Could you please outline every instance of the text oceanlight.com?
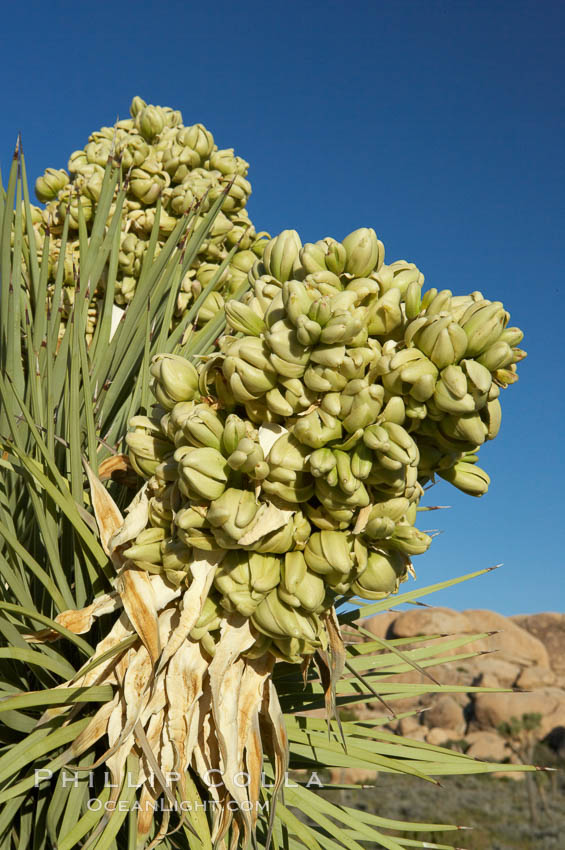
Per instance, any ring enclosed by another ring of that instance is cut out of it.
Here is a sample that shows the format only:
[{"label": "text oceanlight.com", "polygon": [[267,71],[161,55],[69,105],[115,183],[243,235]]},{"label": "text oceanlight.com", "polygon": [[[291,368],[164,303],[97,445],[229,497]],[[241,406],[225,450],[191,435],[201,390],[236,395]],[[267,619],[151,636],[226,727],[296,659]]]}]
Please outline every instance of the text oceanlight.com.
[{"label": "text oceanlight.com", "polygon": [[[87,806],[90,811],[115,811],[128,812],[132,811],[171,812],[190,812],[204,810],[215,810],[223,807],[221,803],[215,800],[179,801],[173,805],[162,798],[154,802],[147,800],[142,803],[138,801],[129,802],[128,800],[112,801],[103,801],[98,798],[92,798],[87,801]],[[241,803],[231,800],[227,804],[227,808],[231,811],[253,811],[262,812],[269,811],[270,801],[260,802],[242,801]]]}]

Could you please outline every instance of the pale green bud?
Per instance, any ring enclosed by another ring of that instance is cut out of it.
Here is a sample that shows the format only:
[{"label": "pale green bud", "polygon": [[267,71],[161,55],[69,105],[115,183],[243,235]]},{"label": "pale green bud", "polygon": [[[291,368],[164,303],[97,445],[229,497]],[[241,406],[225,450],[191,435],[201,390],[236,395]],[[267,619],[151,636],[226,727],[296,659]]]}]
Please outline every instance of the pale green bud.
[{"label": "pale green bud", "polygon": [[304,416],[300,417],[293,427],[294,436],[302,443],[315,449],[321,448],[333,440],[341,438],[342,432],[342,426],[340,421],[320,408]]},{"label": "pale green bud", "polygon": [[147,106],[146,102],[139,96],[134,96],[131,103],[130,108],[130,115],[135,119],[138,114]]},{"label": "pale green bud", "polygon": [[512,347],[518,346],[523,339],[524,335],[520,328],[514,327],[506,327],[502,332],[498,340],[508,343]]},{"label": "pale green bud", "polygon": [[404,299],[406,318],[411,320],[417,317],[421,308],[421,285],[416,282],[411,282],[404,293]]},{"label": "pale green bud", "polygon": [[355,558],[353,550],[353,537],[340,532],[330,531],[320,531],[312,535],[304,550],[304,557],[309,568],[317,574],[323,575],[332,571],[337,571],[343,575],[348,575],[355,565]]},{"label": "pale green bud", "polygon": [[185,419],[183,425],[183,433],[189,444],[198,447],[209,447],[214,448],[220,451],[222,443],[223,427],[222,421],[211,407],[205,404],[200,404],[195,406]]},{"label": "pale green bud", "polygon": [[319,501],[328,511],[342,511],[349,508],[364,507],[369,504],[370,500],[369,494],[362,482],[359,482],[359,486],[352,494],[345,494],[339,487],[333,486],[324,479],[315,479],[314,488],[315,493]]},{"label": "pale green bud", "polygon": [[151,173],[143,168],[134,168],[131,173],[129,188],[133,195],[140,200],[143,204],[150,205],[155,204],[159,196],[167,184],[169,177],[163,173]]},{"label": "pale green bud", "polygon": [[277,387],[268,391],[265,395],[265,402],[270,410],[276,415],[289,418],[294,412],[294,407],[289,403]]},{"label": "pale green bud", "polygon": [[303,553],[299,551],[287,553],[281,569],[281,579],[278,589],[279,596],[283,602],[294,608],[301,607],[305,610],[311,612],[319,610],[323,604],[326,593],[325,583],[322,577],[308,570]]},{"label": "pale green bud", "polygon": [[355,304],[360,305],[366,302],[369,304],[378,298],[380,289],[377,281],[372,278],[355,278],[348,283],[346,289],[347,293],[355,293]]},{"label": "pale green bud", "polygon": [[179,144],[190,148],[196,152],[202,162],[208,158],[212,152],[214,144],[214,140],[212,135],[201,123],[178,129],[176,137]]},{"label": "pale green bud", "polygon": [[178,402],[191,401],[196,396],[198,389],[198,375],[193,365],[182,356],[170,354],[158,354],[152,358],[150,372],[154,379],[152,386],[152,390],[159,403],[167,409],[173,409]]},{"label": "pale green bud", "polygon": [[337,462],[334,454],[329,448],[320,448],[311,453],[309,460],[311,473],[317,478],[324,477],[335,467]]},{"label": "pale green bud", "polygon": [[35,187],[35,192],[39,202],[46,203],[54,199],[60,190],[64,188],[69,182],[69,176],[63,168],[59,170],[51,168],[47,168],[43,175],[36,180]]},{"label": "pale green bud", "polygon": [[221,622],[224,614],[218,600],[209,595],[203,604],[200,615],[189,636],[194,640],[200,640],[204,634],[220,628]]},{"label": "pale green bud", "polygon": [[247,335],[258,336],[265,330],[265,324],[263,318],[248,306],[238,301],[232,300],[225,303],[225,310],[226,318],[229,325],[234,331],[243,333]]},{"label": "pale green bud", "polygon": [[388,336],[397,328],[401,325],[403,318],[401,306],[401,293],[399,289],[395,288],[391,288],[369,306],[367,313],[368,330],[370,334],[376,336]]},{"label": "pale green bud", "polygon": [[223,374],[229,384],[232,393],[235,400],[244,403],[259,398],[276,385],[276,376],[270,365],[268,371],[247,362],[241,357],[230,356],[225,357],[222,366]]},{"label": "pale green bud", "polygon": [[122,171],[127,172],[131,168],[141,166],[146,159],[150,156],[150,147],[141,136],[127,134],[124,145],[120,149]]},{"label": "pale green bud", "polygon": [[68,171],[72,174],[79,174],[83,169],[89,165],[88,159],[84,150],[73,151],[70,157],[67,165]]},{"label": "pale green bud", "polygon": [[181,482],[197,495],[210,500],[218,499],[225,490],[228,479],[229,467],[220,452],[212,448],[194,448],[180,460],[180,468]]},{"label": "pale green bud", "polygon": [[278,481],[273,481],[268,478],[262,482],[262,488],[268,494],[283,500],[291,505],[300,504],[307,501],[312,498],[314,491],[310,476],[305,474],[297,474],[293,483],[285,483]]},{"label": "pale green bud", "polygon": [[361,598],[372,600],[383,598],[398,590],[399,583],[405,579],[409,564],[409,559],[400,552],[390,552],[374,551],[369,554],[367,566],[359,578],[354,581],[351,586],[351,591]]},{"label": "pale green bud", "polygon": [[347,261],[347,250],[342,243],[340,243],[332,239],[328,246],[328,251],[326,255],[325,262],[326,268],[335,275],[340,275],[345,269]]},{"label": "pale green bud", "polygon": [[356,479],[363,480],[369,477],[373,464],[373,458],[372,453],[363,442],[358,442],[354,448],[351,457],[351,470]]},{"label": "pale green bud", "polygon": [[345,268],[346,272],[356,277],[367,277],[374,269],[379,267],[385,257],[381,255],[379,241],[375,232],[372,228],[360,228],[349,234],[342,242],[347,258]]},{"label": "pale green bud", "polygon": [[500,430],[502,413],[500,402],[496,399],[488,402],[481,412],[481,416],[487,427],[486,440],[491,440],[495,438]]},{"label": "pale green bud", "polygon": [[126,434],[126,440],[129,450],[129,455],[132,466],[139,475],[145,478],[149,478],[155,471],[161,462],[167,457],[173,453],[173,445],[167,440],[165,440],[151,434],[145,433],[141,430],[137,430]]},{"label": "pale green bud", "polygon": [[389,265],[382,265],[378,272],[375,276],[380,285],[381,293],[384,293],[393,287],[398,289],[404,297],[410,285],[415,285],[420,289],[424,282],[424,277],[415,264],[407,262],[404,260],[398,260]]},{"label": "pale green bud", "polygon": [[509,314],[505,311],[501,302],[484,301],[475,303],[469,307],[460,320],[461,325],[466,333],[468,339],[466,352],[468,357],[475,357],[483,352],[498,340],[509,318]]},{"label": "pale green bud", "polygon": [[291,277],[293,269],[299,258],[299,254],[302,244],[298,233],[294,230],[284,230],[267,244],[263,253],[263,262],[267,273],[272,275],[283,284],[286,281]]},{"label": "pale green bud", "polygon": [[318,622],[313,615],[299,609],[295,609],[282,602],[276,590],[272,590],[262,601],[252,616],[252,623],[259,631],[274,639],[291,637],[313,641],[317,640],[319,626]]},{"label": "pale green bud", "polygon": [[453,415],[449,415],[443,418],[439,424],[442,433],[448,437],[468,444],[470,448],[481,445],[487,438],[488,429],[478,413],[470,413],[472,414]]},{"label": "pale green bud", "polygon": [[248,437],[243,437],[238,443],[235,451],[230,454],[227,460],[228,465],[233,469],[238,470],[244,473],[254,480],[262,480],[269,474],[269,467],[265,460],[262,448],[258,443]]},{"label": "pale green bud", "polygon": [[163,542],[161,546],[162,563],[164,571],[175,570],[186,571],[194,559],[192,548],[187,546],[183,541],[170,539]]},{"label": "pale green bud", "polygon": [[423,554],[429,547],[432,541],[431,537],[413,526],[409,525],[396,525],[392,536],[388,539],[387,544],[409,556]]},{"label": "pale green bud", "polygon": [[155,136],[161,133],[165,126],[165,119],[162,108],[148,105],[138,110],[134,116],[137,128],[147,141],[153,140]]},{"label": "pale green bud", "polygon": [[196,200],[196,195],[191,186],[185,183],[176,186],[172,192],[170,200],[170,209],[177,215],[183,215],[192,207]]},{"label": "pale green bud", "polygon": [[484,495],[488,490],[490,483],[490,478],[486,472],[475,464],[466,462],[462,459],[449,468],[436,471],[438,475],[468,495],[478,497]]},{"label": "pale green bud", "polygon": [[220,529],[233,540],[234,544],[244,535],[256,517],[259,507],[254,495],[251,491],[238,490],[230,487],[216,500],[212,502],[205,517],[212,527]]},{"label": "pale green bud", "polygon": [[284,282],[281,290],[282,300],[284,305],[286,317],[296,326],[299,318],[308,314],[313,302],[304,284],[296,280],[289,280]]},{"label": "pale green bud", "polygon": [[379,539],[384,539],[389,537],[394,533],[395,525],[394,520],[389,517],[372,517],[368,522],[366,527],[363,532],[365,536],[372,540]]},{"label": "pale green bud", "polygon": [[507,342],[498,340],[490,346],[477,358],[477,362],[491,372],[495,372],[496,370],[506,368],[514,362],[514,357],[513,350]]},{"label": "pale green bud", "polygon": [[265,534],[247,548],[260,553],[282,554],[297,547],[303,548],[305,540],[302,538],[308,539],[310,532],[310,525],[299,510],[297,511],[291,519],[285,525],[274,531]]},{"label": "pale green bud", "polygon": [[69,220],[69,227],[74,230],[78,230],[79,226],[79,205],[82,210],[85,222],[91,221],[93,213],[93,204],[92,200],[84,195],[73,194],[70,196],[62,197],[57,207],[58,214],[63,222],[68,216]]},{"label": "pale green bud", "polygon": [[173,144],[173,146],[166,151],[163,157],[163,168],[170,176],[172,182],[178,184],[183,182],[193,168],[200,164],[200,158],[197,152],[188,147],[184,147],[179,144]]},{"label": "pale green bud", "polygon": [[231,176],[237,174],[245,177],[249,166],[247,162],[239,157],[234,155],[234,148],[214,151],[210,154],[210,167],[215,170],[219,171],[222,175]]},{"label": "pale green bud", "polygon": [[237,449],[239,441],[245,437],[247,433],[247,427],[245,423],[241,418],[234,414],[230,414],[227,418],[225,422],[222,438],[222,450],[225,455],[228,456]]},{"label": "pale green bud", "polygon": [[300,263],[305,272],[309,274],[319,271],[325,271],[327,268],[325,262],[326,252],[322,246],[318,243],[306,243],[300,250],[299,255]]},{"label": "pale green bud", "polygon": [[214,318],[224,310],[224,300],[221,293],[213,291],[208,294],[201,305],[198,314],[198,324],[201,325],[209,321]]},{"label": "pale green bud", "polygon": [[192,529],[200,529],[206,527],[206,511],[193,507],[186,507],[188,508],[183,508],[175,513],[174,522],[177,527],[185,531]]},{"label": "pale green bud", "polygon": [[279,374],[285,378],[298,378],[303,375],[309,360],[310,352],[299,342],[296,330],[284,321],[277,321],[264,335],[268,347],[271,351],[270,361]]},{"label": "pale green bud", "polygon": [[300,344],[306,347],[309,347],[316,344],[320,339],[322,328],[317,322],[302,314],[296,319],[297,339]]},{"label": "pale green bud", "polygon": [[416,319],[408,325],[405,336],[407,344],[413,344],[424,353],[440,370],[451,364],[457,364],[467,352],[467,335],[460,325],[452,321],[450,317],[435,316],[430,319]]}]

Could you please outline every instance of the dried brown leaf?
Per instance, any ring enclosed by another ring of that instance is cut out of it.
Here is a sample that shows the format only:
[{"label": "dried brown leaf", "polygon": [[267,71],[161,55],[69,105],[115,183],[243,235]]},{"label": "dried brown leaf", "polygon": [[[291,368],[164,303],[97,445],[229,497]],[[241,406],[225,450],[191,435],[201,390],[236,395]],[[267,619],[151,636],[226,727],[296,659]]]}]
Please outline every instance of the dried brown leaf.
[{"label": "dried brown leaf", "polygon": [[216,568],[224,556],[226,552],[210,552],[208,557],[204,557],[192,562],[190,568],[193,579],[183,596],[179,623],[165,646],[160,660],[159,669],[162,669],[181,646],[186,639],[199,618],[213,580]]},{"label": "dried brown leaf", "polygon": [[326,713],[328,724],[328,734],[330,730],[330,720],[335,718],[343,741],[344,749],[346,745],[340,718],[337,708],[336,693],[336,686],[343,672],[346,661],[346,653],[340,627],[334,607],[329,610],[323,617],[329,644],[328,651],[320,650],[316,653],[316,659],[320,672],[325,699]]},{"label": "dried brown leaf", "polygon": [[[96,598],[92,604],[82,609],[70,609],[62,612],[55,617],[55,621],[68,630],[76,634],[86,633],[92,626],[94,619],[104,614],[116,611],[122,604],[119,596],[115,591]],[[27,633],[22,636],[30,643],[46,643],[62,638],[61,634],[53,629],[45,629],[40,631]]]},{"label": "dried brown leaf", "polygon": [[265,689],[265,694],[261,713],[271,730],[270,749],[274,758],[275,770],[275,779],[270,811],[266,847],[269,847],[273,828],[277,799],[283,785],[289,761],[289,747],[283,713],[280,706],[276,689],[270,678]]},{"label": "dried brown leaf", "polygon": [[254,522],[250,529],[240,538],[238,542],[240,546],[250,546],[264,536],[286,525],[296,511],[292,510],[282,510],[271,503],[267,503],[265,508],[258,511]]},{"label": "dried brown leaf", "polygon": [[274,665],[274,659],[269,653],[260,658],[247,660],[241,684],[238,718],[238,749],[242,758],[245,754],[245,763],[241,767],[247,773],[248,781],[248,797],[252,806],[250,810],[252,834],[254,834],[256,827],[258,811],[257,805],[259,801],[263,766],[263,750],[261,738],[259,719],[266,683],[272,672]]},{"label": "dried brown leaf", "polygon": [[123,518],[119,509],[106,489],[102,484],[89,465],[84,461],[85,467],[91,490],[91,500],[99,532],[101,544],[104,551],[110,558],[113,554],[109,543],[110,539],[121,526],[123,522]]},{"label": "dried brown leaf", "polygon": [[356,535],[362,533],[365,529],[367,525],[370,513],[374,505],[367,505],[359,510],[356,522],[352,533]]},{"label": "dried brown leaf", "polygon": [[164,576],[160,574],[150,574],[149,577],[153,591],[156,606],[158,611],[160,611],[168,606],[170,602],[179,597],[182,592],[182,587],[177,587],[170,584]]},{"label": "dried brown leaf", "polygon": [[90,605],[82,609],[75,610],[73,609],[62,612],[55,617],[55,621],[67,629],[75,634],[82,634],[90,630],[95,618],[99,617],[105,614],[114,612],[122,606],[122,603],[118,593],[114,591],[99,597]]},{"label": "dried brown leaf", "polygon": [[[216,652],[209,668],[209,674],[212,697],[212,707],[213,719],[222,759],[223,781],[231,796],[238,804],[249,830],[251,826],[249,812],[243,810],[241,804],[247,800],[247,790],[239,786],[236,779],[237,774],[240,770],[241,753],[238,744],[238,717],[241,680],[245,667],[245,660],[240,655],[256,641],[250,629],[249,619],[234,615],[226,619],[222,625],[220,639],[216,647]],[[220,831],[214,835],[215,841],[223,838],[224,832]]]},{"label": "dried brown leaf", "polygon": [[116,472],[120,472],[125,473],[132,469],[128,456],[124,454],[116,454],[107,458],[99,464],[98,471],[98,476],[101,482],[112,478]]},{"label": "dried brown leaf", "polygon": [[149,577],[146,572],[136,569],[131,561],[126,561],[118,577],[117,586],[126,612],[135,630],[140,637],[149,654],[152,666],[156,667],[161,651],[157,610],[153,588]]},{"label": "dried brown leaf", "polygon": [[196,725],[193,721],[197,716],[197,702],[202,693],[202,682],[209,664],[202,654],[199,642],[188,639],[170,660],[165,677],[165,687],[169,708],[167,720],[168,734],[175,752],[175,770],[180,773],[183,798],[186,794],[184,776],[192,757],[192,752],[196,743],[197,735]]},{"label": "dried brown leaf", "polygon": [[73,742],[64,755],[65,761],[72,758],[75,759],[79,757],[98,741],[103,735],[107,733],[109,720],[119,701],[119,696],[116,694],[112,700],[102,705],[91,719],[87,726],[78,736]]},{"label": "dried brown leaf", "polygon": [[264,455],[266,459],[275,442],[289,430],[277,423],[267,423],[260,426],[258,430],[258,440]]},{"label": "dried brown leaf", "polygon": [[149,500],[146,493],[147,487],[147,482],[139,491],[129,505],[125,510],[126,516],[121,525],[117,528],[109,541],[109,545],[112,551],[136,538],[140,532],[146,528],[149,518]]}]

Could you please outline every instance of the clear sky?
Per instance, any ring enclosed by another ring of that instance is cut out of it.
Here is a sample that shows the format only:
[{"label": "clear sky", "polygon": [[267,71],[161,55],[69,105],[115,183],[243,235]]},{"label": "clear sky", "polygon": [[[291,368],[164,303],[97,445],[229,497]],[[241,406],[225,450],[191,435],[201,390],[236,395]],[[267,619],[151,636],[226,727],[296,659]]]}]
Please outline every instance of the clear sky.
[{"label": "clear sky", "polygon": [[430,490],[427,503],[452,505],[452,510],[423,515],[420,527],[443,529],[427,555],[415,559],[419,585],[427,584],[504,561],[504,568],[428,600],[458,608],[489,607],[507,614],[563,609],[565,601],[563,416],[563,272],[565,112],[564,5],[556,0],[451,0],[379,0],[255,2],[122,2],[72,3],[66,0],[6,4],[2,17],[2,98],[0,128],[0,159],[5,170],[20,130],[32,180],[48,166],[65,167],[70,152],[85,145],[89,132],[127,116],[130,100],[137,93],[149,102],[182,110],[185,124],[203,122],[221,147],[232,147],[249,162],[253,193],[248,209],[256,228],[273,233],[292,226],[309,242],[330,235],[340,239],[359,226],[373,226],[385,244],[387,261],[403,258],[417,263],[430,285],[460,294],[479,289],[491,300],[502,300],[526,335],[527,360],[520,365],[520,382],[503,393],[503,427],[498,438],[481,451],[482,464],[494,479],[488,496],[475,501],[442,483]]}]

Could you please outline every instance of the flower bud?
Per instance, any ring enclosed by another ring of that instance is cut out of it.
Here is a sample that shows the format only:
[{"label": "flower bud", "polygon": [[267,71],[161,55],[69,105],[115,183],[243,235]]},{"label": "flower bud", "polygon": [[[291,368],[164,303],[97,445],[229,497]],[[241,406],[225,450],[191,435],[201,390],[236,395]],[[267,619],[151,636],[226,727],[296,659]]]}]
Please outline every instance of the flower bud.
[{"label": "flower bud", "polygon": [[137,128],[147,141],[151,141],[157,135],[161,133],[165,126],[165,120],[162,108],[149,105],[141,108],[134,116]]},{"label": "flower bud", "polygon": [[204,162],[210,155],[213,151],[214,141],[212,134],[201,123],[179,129],[176,136],[178,143],[191,149],[197,153],[199,157],[200,163]]},{"label": "flower bud", "polygon": [[180,460],[180,469],[181,481],[189,491],[203,498],[211,500],[218,499],[225,490],[228,479],[229,468],[223,456],[216,450],[212,448],[194,448]]},{"label": "flower bud", "polygon": [[345,268],[347,261],[347,250],[342,243],[332,240],[328,245],[328,249],[325,260],[326,268],[335,275],[341,275]]},{"label": "flower bud", "polygon": [[291,277],[294,265],[299,261],[299,254],[302,244],[298,234],[295,230],[284,230],[267,244],[263,253],[263,262],[267,273],[273,276],[282,283],[286,282]]},{"label": "flower bud", "polygon": [[[398,289],[403,297],[410,286],[416,286],[420,290],[424,282],[424,277],[415,264],[407,262],[403,260],[398,260],[389,265],[382,265],[375,277],[379,283],[381,293],[384,293],[393,287]],[[412,293],[416,290],[412,289]]]},{"label": "flower bud", "polygon": [[366,569],[362,573],[351,585],[351,591],[361,598],[372,600],[383,598],[398,590],[399,583],[405,579],[410,561],[407,557],[400,552],[394,552],[373,551],[369,555]]},{"label": "flower bud", "polygon": [[35,192],[37,197],[40,202],[45,203],[55,198],[60,190],[64,188],[69,182],[69,176],[63,168],[59,170],[51,168],[47,168],[43,175],[36,180],[35,187]]},{"label": "flower bud", "polygon": [[367,277],[374,269],[379,267],[383,260],[381,256],[379,241],[375,232],[372,228],[360,228],[349,234],[342,242],[347,258],[344,271],[356,277]]},{"label": "flower bud", "polygon": [[490,483],[490,478],[486,472],[475,464],[469,463],[462,460],[457,462],[450,468],[436,471],[438,475],[466,494],[477,497],[484,495],[488,490]]},{"label": "flower bud", "polygon": [[227,322],[234,331],[258,337],[265,330],[265,323],[262,317],[248,306],[238,301],[233,300],[225,302],[225,311]]},{"label": "flower bud", "polygon": [[340,532],[328,531],[320,531],[311,536],[304,551],[304,557],[309,568],[316,573],[323,575],[332,571],[337,571],[343,575],[347,575],[352,570],[355,561],[353,551],[353,540],[350,536]]},{"label": "flower bud", "polygon": [[340,421],[320,408],[304,416],[300,417],[293,427],[293,434],[300,442],[315,449],[324,447],[327,443],[340,438],[342,434],[342,426]]},{"label": "flower bud", "polygon": [[300,250],[299,254],[300,264],[307,274],[314,273],[318,271],[326,271],[327,269],[325,262],[326,252],[319,243],[306,243]]},{"label": "flower bud", "polygon": [[191,401],[196,396],[198,389],[198,375],[193,365],[182,356],[170,354],[158,354],[153,357],[150,368],[150,372],[153,377],[152,390],[159,403],[167,409],[173,409],[178,402]]},{"label": "flower bud", "polygon": [[149,205],[154,205],[159,196],[167,184],[168,175],[160,174],[152,174],[141,168],[136,168],[132,170],[129,187],[132,194],[144,204]]},{"label": "flower bud", "polygon": [[306,611],[311,612],[319,610],[324,601],[326,593],[325,583],[322,577],[308,570],[303,553],[299,551],[286,553],[284,562],[281,568],[281,580],[277,590],[281,601],[294,608],[302,607]]},{"label": "flower bud", "polygon": [[207,521],[215,529],[219,529],[233,541],[229,548],[233,547],[246,532],[255,519],[260,508],[253,493],[249,491],[228,488],[219,498],[211,503],[206,516]]}]

